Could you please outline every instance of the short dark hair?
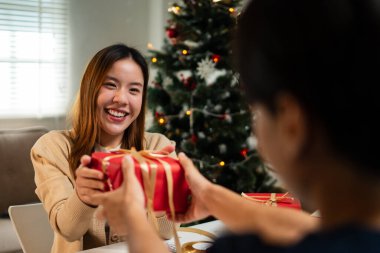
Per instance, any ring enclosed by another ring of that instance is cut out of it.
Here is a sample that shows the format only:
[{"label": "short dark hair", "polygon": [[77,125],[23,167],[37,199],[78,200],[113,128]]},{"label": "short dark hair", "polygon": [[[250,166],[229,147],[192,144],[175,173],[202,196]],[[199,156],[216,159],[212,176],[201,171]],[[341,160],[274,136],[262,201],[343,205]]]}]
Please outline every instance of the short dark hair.
[{"label": "short dark hair", "polygon": [[355,163],[367,168],[367,171],[375,172],[380,176],[380,161],[378,153],[380,142],[380,112],[380,98],[377,91],[380,84],[380,0],[252,0],[239,18],[236,45],[237,64],[250,103],[261,103],[274,111],[276,96],[283,92],[290,94],[297,99],[303,107],[311,121],[317,122],[326,129],[331,146],[341,155]]}]

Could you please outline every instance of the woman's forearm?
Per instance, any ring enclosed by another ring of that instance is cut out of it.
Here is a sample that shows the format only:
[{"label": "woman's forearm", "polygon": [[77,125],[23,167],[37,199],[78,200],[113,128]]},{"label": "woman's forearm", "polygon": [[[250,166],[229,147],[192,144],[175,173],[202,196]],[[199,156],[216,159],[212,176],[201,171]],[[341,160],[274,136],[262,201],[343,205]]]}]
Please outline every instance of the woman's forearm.
[{"label": "woman's forearm", "polygon": [[301,211],[285,208],[271,207],[251,202],[244,199],[239,195],[225,188],[214,184],[210,184],[206,192],[202,196],[202,201],[206,206],[210,213],[217,218],[223,221],[231,231],[239,233],[247,232],[261,234],[276,234],[280,231],[283,231],[285,237],[289,234],[295,234],[300,235],[316,228],[319,222],[318,219],[312,217],[308,214]]}]

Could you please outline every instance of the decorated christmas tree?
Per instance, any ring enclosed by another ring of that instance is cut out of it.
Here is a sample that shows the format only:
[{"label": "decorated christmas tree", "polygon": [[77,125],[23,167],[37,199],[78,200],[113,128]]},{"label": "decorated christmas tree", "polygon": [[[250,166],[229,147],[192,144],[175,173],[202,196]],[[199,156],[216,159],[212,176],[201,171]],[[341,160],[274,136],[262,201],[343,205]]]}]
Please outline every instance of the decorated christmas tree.
[{"label": "decorated christmas tree", "polygon": [[174,4],[169,8],[170,16],[166,29],[167,37],[164,42],[164,46],[160,51],[151,49],[149,60],[157,72],[152,85],[149,89],[148,94],[149,108],[154,114],[154,121],[150,131],[162,133],[177,143],[177,151],[182,151],[191,157],[203,175],[213,182],[223,185],[237,192],[266,192],[273,191],[273,180],[268,174],[255,149],[255,140],[251,133],[251,122],[252,118],[247,104],[240,88],[238,75],[233,69],[231,55],[231,35],[237,20],[240,0],[221,1],[215,0],[185,0]]}]

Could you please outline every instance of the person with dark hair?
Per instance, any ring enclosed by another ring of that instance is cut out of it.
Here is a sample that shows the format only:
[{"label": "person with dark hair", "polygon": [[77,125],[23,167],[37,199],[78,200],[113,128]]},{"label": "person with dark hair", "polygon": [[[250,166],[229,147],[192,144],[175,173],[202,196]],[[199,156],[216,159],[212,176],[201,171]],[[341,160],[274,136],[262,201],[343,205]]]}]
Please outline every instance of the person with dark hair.
[{"label": "person with dark hair", "polygon": [[[120,241],[125,234],[117,234],[113,227],[109,227],[105,220],[97,218],[97,204],[91,200],[91,196],[97,193],[102,193],[104,186],[103,173],[88,168],[91,153],[95,151],[108,151],[122,148],[127,149],[134,147],[138,150],[159,150],[163,149],[175,157],[173,143],[161,134],[157,134],[144,132],[146,95],[149,76],[147,63],[142,55],[135,49],[122,44],[116,44],[100,50],[91,60],[87,67],[82,80],[78,96],[73,108],[71,117],[72,129],[63,131],[52,131],[41,137],[32,148],[31,157],[35,171],[36,192],[48,214],[50,223],[54,231],[54,241],[51,252],[67,253],[102,246]],[[171,237],[171,224],[164,213],[157,216],[161,236],[167,239]]]},{"label": "person with dark hair", "polygon": [[[240,233],[218,239],[208,252],[326,252],[330,253],[363,252],[380,252],[380,168],[380,161],[377,156],[380,139],[380,122],[376,118],[380,110],[377,88],[380,78],[378,69],[380,65],[380,0],[251,0],[239,20],[234,52],[245,90],[255,116],[254,129],[262,157],[275,168],[286,184],[287,188],[311,207],[320,209],[322,217],[320,226],[310,223],[291,210],[259,206],[245,200],[224,188],[213,184],[200,175],[192,163],[183,153],[178,156],[184,168],[193,196],[189,211],[176,219],[183,222],[212,215],[221,220],[232,230]],[[131,252],[168,252],[150,227],[137,228],[137,224],[141,225],[144,201],[140,187],[134,175],[132,161],[128,156],[123,167],[127,182],[120,191],[102,196],[95,195],[96,202],[104,205],[104,214],[112,224],[118,224],[118,229],[133,228],[128,241]],[[121,203],[120,209],[126,210],[122,215],[117,215],[109,206],[115,203]],[[140,237],[149,238],[152,242],[148,247],[139,247],[138,242]],[[309,224],[308,229],[299,229],[296,224]]]}]

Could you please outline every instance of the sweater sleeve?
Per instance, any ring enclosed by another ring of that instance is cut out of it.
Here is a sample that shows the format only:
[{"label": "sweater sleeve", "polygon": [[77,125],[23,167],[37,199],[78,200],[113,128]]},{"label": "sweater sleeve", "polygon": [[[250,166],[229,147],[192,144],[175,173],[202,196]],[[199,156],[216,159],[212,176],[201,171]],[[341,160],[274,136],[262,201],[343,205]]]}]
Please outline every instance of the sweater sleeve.
[{"label": "sweater sleeve", "polygon": [[66,240],[71,241],[80,240],[89,228],[92,217],[96,209],[90,207],[82,202],[77,195],[74,186],[74,177],[69,167],[68,160],[68,155],[70,151],[70,144],[66,136],[61,132],[54,131],[42,136],[33,147],[31,151],[31,157],[35,172],[36,193],[43,204],[46,211],[48,213],[49,221],[53,230],[63,236]]},{"label": "sweater sleeve", "polygon": [[[168,139],[168,138],[161,134],[155,133],[150,133],[146,132],[145,135],[145,149],[158,151],[165,147],[169,145],[171,145],[175,146],[177,144],[173,141]],[[177,158],[176,152],[175,151],[170,154],[168,155],[173,158]]]}]

